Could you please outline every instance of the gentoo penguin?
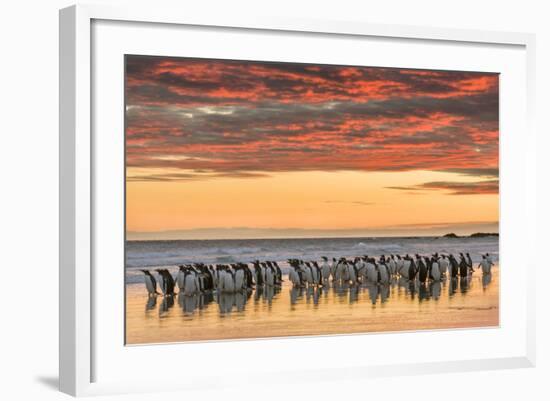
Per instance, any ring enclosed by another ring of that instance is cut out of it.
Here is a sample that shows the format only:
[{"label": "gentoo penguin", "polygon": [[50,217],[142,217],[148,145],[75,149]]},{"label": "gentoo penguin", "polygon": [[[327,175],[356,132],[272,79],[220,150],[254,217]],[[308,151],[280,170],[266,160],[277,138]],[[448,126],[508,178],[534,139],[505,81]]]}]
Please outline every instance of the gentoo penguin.
[{"label": "gentoo penguin", "polygon": [[240,266],[236,266],[234,270],[235,272],[235,291],[241,291],[245,289],[246,288],[245,283],[245,274],[244,270]]},{"label": "gentoo penguin", "polygon": [[256,262],[253,262],[255,277],[255,281],[257,286],[261,286],[260,287],[264,285],[264,275],[262,272],[262,270],[259,261],[254,261]]},{"label": "gentoo penguin", "polygon": [[396,275],[397,271],[397,267],[396,262],[394,258],[394,255],[392,254],[389,259],[387,264],[389,271],[392,276]]},{"label": "gentoo penguin", "polygon": [[419,281],[422,283],[425,283],[427,278],[428,273],[427,268],[422,259],[419,255],[416,255],[417,260],[418,272]]},{"label": "gentoo penguin", "polygon": [[484,275],[492,273],[491,272],[491,265],[487,259],[485,255],[482,255],[482,260],[478,266],[478,268],[480,267],[482,268],[482,272]]},{"label": "gentoo penguin", "polygon": [[275,285],[275,281],[276,279],[274,269],[270,268],[272,267],[267,266],[265,270],[265,283],[268,287],[272,287]]},{"label": "gentoo penguin", "polygon": [[169,271],[166,269],[156,269],[156,270],[159,275],[161,279],[161,283],[160,281],[162,291],[165,296],[169,296],[174,295],[175,282]]},{"label": "gentoo penguin", "polygon": [[447,274],[447,270],[449,265],[449,261],[446,259],[445,255],[441,255],[441,256],[438,261],[440,273],[441,277],[445,277]]},{"label": "gentoo penguin", "polygon": [[375,284],[378,280],[378,273],[375,266],[374,259],[368,259],[367,261],[365,271],[366,269],[366,276],[369,281]]},{"label": "gentoo penguin", "polygon": [[277,262],[273,260],[272,265],[275,268],[277,277],[277,284],[280,286],[283,280],[282,276],[282,272]]},{"label": "gentoo penguin", "polygon": [[433,258],[432,256],[431,267],[431,276],[434,281],[440,281],[441,279],[441,273],[438,260],[436,256],[434,256]]},{"label": "gentoo penguin", "polygon": [[470,272],[473,273],[474,269],[473,268],[473,263],[470,255],[467,251],[466,255],[466,259],[468,266]]},{"label": "gentoo penguin", "polygon": [[469,272],[468,265],[463,254],[461,254],[460,259],[459,268],[460,276],[463,277],[467,277]]},{"label": "gentoo penguin", "polygon": [[228,266],[226,266],[224,270],[222,286],[221,290],[223,291],[221,292],[231,293],[235,292],[235,274],[232,269]]},{"label": "gentoo penguin", "polygon": [[424,257],[424,261],[428,272],[428,278],[431,280],[433,280],[432,271],[432,258],[426,257]]},{"label": "gentoo penguin", "polygon": [[331,265],[330,263],[331,275],[334,282],[336,279],[336,270],[338,262],[337,262],[336,258],[333,257],[332,260]]},{"label": "gentoo penguin", "polygon": [[294,261],[289,261],[290,266],[289,273],[289,279],[295,288],[296,287],[301,287],[302,285],[301,279],[297,271],[298,267],[296,262]]},{"label": "gentoo penguin", "polygon": [[322,256],[323,261],[321,265],[321,274],[323,283],[328,283],[331,272],[331,268],[329,263],[328,262],[328,258],[324,256]]},{"label": "gentoo penguin", "polygon": [[188,296],[192,296],[198,294],[200,289],[199,279],[197,273],[192,269],[188,269],[184,271],[183,287],[180,287],[180,293],[183,289],[183,295]]},{"label": "gentoo penguin", "polygon": [[386,263],[385,257],[383,254],[378,265],[378,271],[379,281],[384,284],[389,283],[389,275]]},{"label": "gentoo penguin", "polygon": [[184,265],[180,265],[179,268],[179,270],[176,276],[176,283],[180,292],[183,290],[184,286],[184,282],[185,270],[186,270]]},{"label": "gentoo penguin", "polygon": [[314,284],[314,276],[313,269],[310,263],[309,262],[305,262],[305,280],[307,283],[310,286]]},{"label": "gentoo penguin", "polygon": [[452,278],[456,278],[458,276],[458,272],[459,268],[458,263],[455,258],[454,255],[451,254],[448,256],[451,269],[451,276]]},{"label": "gentoo penguin", "polygon": [[312,264],[313,271],[314,283],[317,285],[322,285],[322,276],[321,269],[317,262],[318,261],[313,261]]},{"label": "gentoo penguin", "polygon": [[148,294],[150,297],[158,294],[157,287],[157,283],[155,277],[147,270],[140,270],[144,273],[145,277],[145,284]]}]

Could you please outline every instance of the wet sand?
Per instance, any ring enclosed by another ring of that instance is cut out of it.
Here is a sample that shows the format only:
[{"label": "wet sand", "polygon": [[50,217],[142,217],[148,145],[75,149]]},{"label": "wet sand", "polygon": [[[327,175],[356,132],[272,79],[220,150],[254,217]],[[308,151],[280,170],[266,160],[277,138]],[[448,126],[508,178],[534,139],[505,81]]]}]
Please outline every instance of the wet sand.
[{"label": "wet sand", "polygon": [[366,285],[355,287],[328,288],[320,291],[316,289],[293,290],[286,277],[284,284],[278,292],[266,289],[255,290],[248,294],[227,295],[217,299],[216,295],[189,297],[175,295],[172,301],[161,296],[149,299],[143,284],[128,284],[126,290],[126,344],[135,344],[291,336],[361,333],[412,330],[486,327],[499,326],[499,271],[496,265],[490,276],[483,276],[478,269],[469,280],[451,280],[423,285],[409,283],[405,280],[394,279],[390,285]]}]

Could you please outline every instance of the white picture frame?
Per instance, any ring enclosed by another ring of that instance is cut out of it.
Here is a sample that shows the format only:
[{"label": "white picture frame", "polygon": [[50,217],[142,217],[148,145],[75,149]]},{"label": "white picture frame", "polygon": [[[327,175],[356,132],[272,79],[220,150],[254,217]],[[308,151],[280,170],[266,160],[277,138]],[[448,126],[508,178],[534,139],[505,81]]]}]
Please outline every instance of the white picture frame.
[{"label": "white picture frame", "polygon": [[[506,228],[526,230],[525,240],[516,246],[523,255],[524,274],[534,275],[535,266],[531,250],[535,228],[535,197],[536,193],[534,111],[534,59],[535,37],[531,34],[369,24],[365,22],[304,20],[247,15],[237,18],[212,15],[186,15],[185,11],[150,8],[114,8],[107,6],[79,5],[60,10],[60,390],[71,395],[88,395],[137,391],[201,389],[212,385],[231,386],[231,382],[218,378],[214,372],[211,380],[203,375],[176,382],[170,377],[145,382],[129,377],[118,380],[113,374],[104,380],[95,362],[96,354],[106,349],[101,336],[97,336],[96,326],[103,317],[94,306],[94,287],[108,288],[102,277],[94,274],[95,253],[94,240],[98,227],[94,193],[97,189],[95,177],[99,153],[104,147],[93,139],[94,114],[92,98],[96,46],[101,46],[102,41],[93,42],[94,24],[102,21],[159,25],[163,27],[203,27],[207,29],[227,29],[290,35],[304,34],[322,37],[359,38],[378,38],[436,43],[440,46],[450,45],[510,47],[517,50],[525,76],[519,85],[524,96],[518,100],[526,108],[516,122],[521,129],[515,132],[515,140],[521,140],[522,146],[510,145],[517,155],[518,166],[508,158],[501,158],[502,177],[515,185],[522,183],[522,197],[515,203],[500,209],[504,218],[513,210],[517,215]],[[477,351],[464,359],[416,360],[413,355],[404,363],[359,363],[352,366],[333,360],[330,368],[319,365],[314,360],[300,370],[299,377],[276,364],[270,371],[271,376],[285,381],[338,379],[345,377],[359,380],[366,377],[424,373],[529,367],[535,365],[535,280],[520,279],[521,290],[518,314],[521,318],[521,335],[515,335],[515,352],[499,354],[497,348],[485,354]],[[328,347],[337,345],[339,340],[328,336],[302,339],[257,340],[245,342],[228,341],[187,346],[186,351],[192,360],[194,352],[204,352],[209,345],[209,352],[244,355],[261,351],[267,340],[276,353],[280,345],[286,348],[298,342],[304,352],[308,352],[309,343],[326,342]],[[135,347],[126,364],[148,357],[146,347]],[[484,334],[478,330],[458,333],[471,341]],[[173,353],[177,344],[158,349],[161,354]],[[442,341],[453,336],[448,333],[438,333]],[[409,338],[422,335],[415,333],[404,333]],[[355,341],[359,336],[348,336],[346,341]],[[509,252],[509,260],[519,260]],[[119,295],[106,291],[113,299]],[[508,148],[500,148],[505,156]]]}]

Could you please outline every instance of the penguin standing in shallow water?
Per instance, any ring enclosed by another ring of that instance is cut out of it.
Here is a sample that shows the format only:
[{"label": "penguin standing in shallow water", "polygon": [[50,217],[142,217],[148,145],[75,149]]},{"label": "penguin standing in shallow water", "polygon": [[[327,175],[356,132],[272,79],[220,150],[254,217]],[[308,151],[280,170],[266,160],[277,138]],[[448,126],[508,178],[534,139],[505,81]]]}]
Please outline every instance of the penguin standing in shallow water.
[{"label": "penguin standing in shallow water", "polygon": [[451,268],[451,276],[452,278],[456,278],[458,276],[458,272],[459,268],[458,263],[454,256],[455,255],[450,254],[448,257]]},{"label": "penguin standing in shallow water", "polygon": [[416,255],[417,259],[418,271],[419,280],[421,283],[425,283],[427,279],[428,273],[427,267],[426,266],[419,255]]},{"label": "penguin standing in shallow water", "polygon": [[460,257],[459,268],[460,276],[463,277],[467,277],[469,272],[468,265],[465,259],[463,254],[461,252]]},{"label": "penguin standing in shallow water", "polygon": [[157,287],[157,283],[155,277],[147,270],[140,270],[144,273],[145,277],[145,285],[147,290],[150,297],[158,294]]},{"label": "penguin standing in shallow water", "polygon": [[175,282],[169,271],[166,269],[156,269],[156,270],[161,278],[161,289],[164,295],[166,296],[170,296],[174,295]]}]

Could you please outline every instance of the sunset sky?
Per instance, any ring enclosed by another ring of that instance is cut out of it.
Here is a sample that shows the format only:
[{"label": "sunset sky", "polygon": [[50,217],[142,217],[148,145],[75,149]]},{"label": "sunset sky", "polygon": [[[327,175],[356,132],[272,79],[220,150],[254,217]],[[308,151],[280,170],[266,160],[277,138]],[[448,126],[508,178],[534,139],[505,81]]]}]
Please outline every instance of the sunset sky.
[{"label": "sunset sky", "polygon": [[133,56],[126,56],[126,97],[127,229],[129,238],[205,238],[303,236],[428,234],[452,231],[463,233],[498,230],[498,74],[302,64]]}]

